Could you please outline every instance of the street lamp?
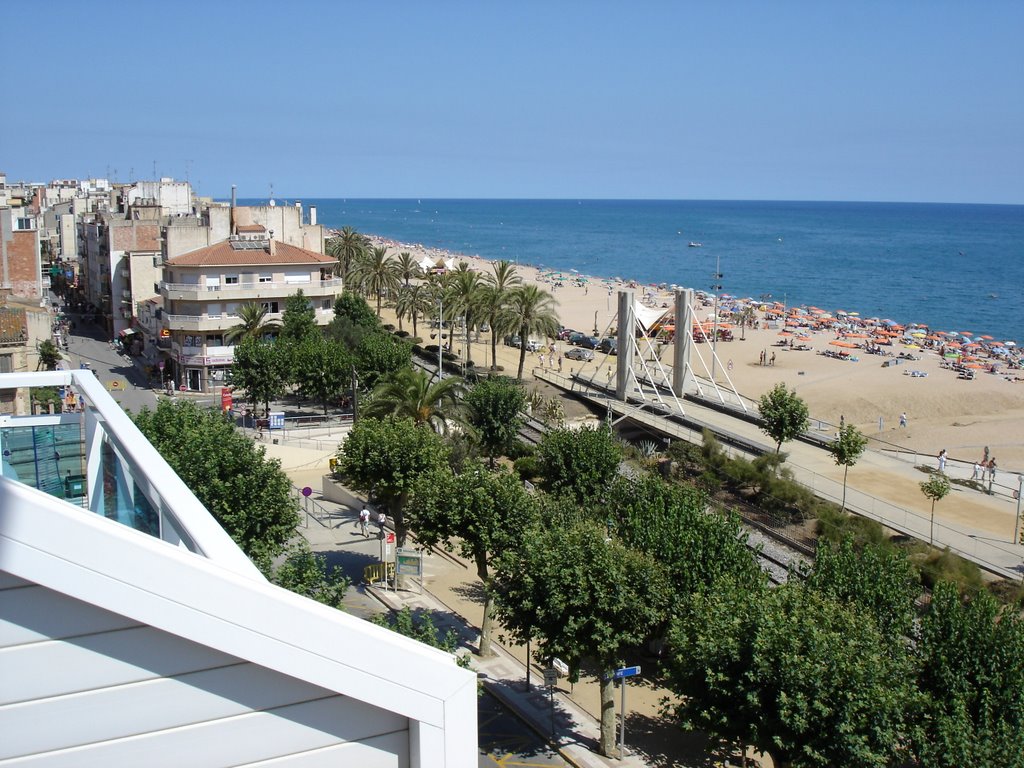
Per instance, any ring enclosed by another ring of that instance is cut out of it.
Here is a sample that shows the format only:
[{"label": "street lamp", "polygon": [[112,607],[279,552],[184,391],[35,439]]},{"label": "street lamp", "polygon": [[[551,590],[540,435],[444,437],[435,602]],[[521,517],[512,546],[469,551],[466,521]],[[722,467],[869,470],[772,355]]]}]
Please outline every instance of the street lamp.
[{"label": "street lamp", "polygon": [[1019,539],[1020,529],[1021,503],[1021,497],[1024,496],[1024,473],[1018,475],[1018,480],[1019,486],[1016,495],[1016,507],[1015,526],[1013,543],[1016,544],[1020,543],[1020,537]]},{"label": "street lamp", "polygon": [[443,377],[443,343],[444,337],[443,314],[443,296],[439,295],[439,307],[438,356],[438,380],[440,381]]},{"label": "street lamp", "polygon": [[713,276],[715,282],[710,288],[715,291],[714,304],[713,327],[712,352],[712,363],[711,372],[712,384],[715,380],[715,375],[717,355],[718,306],[719,304],[719,292],[722,287],[720,282],[723,276],[720,270],[720,255],[716,255],[716,270]]}]

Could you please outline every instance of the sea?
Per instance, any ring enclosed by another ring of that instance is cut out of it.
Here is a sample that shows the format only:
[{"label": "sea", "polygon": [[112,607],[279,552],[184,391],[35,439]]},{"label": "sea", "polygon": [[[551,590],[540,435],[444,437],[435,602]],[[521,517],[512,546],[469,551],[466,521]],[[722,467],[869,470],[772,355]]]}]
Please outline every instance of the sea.
[{"label": "sea", "polygon": [[829,202],[600,200],[303,199],[303,206],[317,205],[319,222],[330,228],[348,227],[401,242],[594,276],[632,279],[644,284],[685,286],[710,292],[718,284],[722,294],[839,310],[927,326],[934,330],[955,331],[1024,342],[1024,205],[999,205]]}]

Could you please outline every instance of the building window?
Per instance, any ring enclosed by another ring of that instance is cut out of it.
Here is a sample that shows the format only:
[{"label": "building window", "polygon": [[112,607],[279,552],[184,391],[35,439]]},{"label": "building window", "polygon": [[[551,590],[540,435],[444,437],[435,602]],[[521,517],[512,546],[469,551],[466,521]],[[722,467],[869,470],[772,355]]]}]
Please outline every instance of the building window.
[{"label": "building window", "polygon": [[223,346],[223,336],[219,334],[211,334],[206,336],[206,342],[208,346]]},{"label": "building window", "polygon": [[196,346],[196,338],[191,335],[186,335],[184,338],[184,347],[191,347]]},{"label": "building window", "polygon": [[0,355],[0,373],[13,373],[13,355],[8,354],[6,355]]},{"label": "building window", "polygon": [[157,268],[161,266],[161,257],[159,256],[153,256],[153,267]]},{"label": "building window", "polygon": [[239,282],[239,275],[227,275],[224,279],[225,285],[237,285]]},{"label": "building window", "polygon": [[260,274],[258,281],[260,283],[272,283],[272,274]]},{"label": "building window", "polygon": [[332,309],[332,301],[329,299],[323,299],[321,303],[321,309],[326,311]]},{"label": "building window", "polygon": [[275,301],[270,301],[268,302],[262,302],[262,306],[265,311],[269,313],[279,313],[279,302]]}]

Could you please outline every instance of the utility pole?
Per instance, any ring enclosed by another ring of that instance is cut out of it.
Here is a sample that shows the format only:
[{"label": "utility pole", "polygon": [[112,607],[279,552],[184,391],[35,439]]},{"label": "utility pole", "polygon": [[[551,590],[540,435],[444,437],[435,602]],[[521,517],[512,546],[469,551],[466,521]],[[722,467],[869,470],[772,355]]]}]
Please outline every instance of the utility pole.
[{"label": "utility pole", "polygon": [[438,380],[440,381],[443,377],[443,359],[444,341],[443,310],[443,296],[439,296],[439,312],[438,351]]},{"label": "utility pole", "polygon": [[715,291],[714,302],[713,330],[712,347],[713,354],[712,356],[711,377],[713,383],[715,380],[715,374],[717,358],[717,342],[718,320],[719,293],[722,287],[721,280],[723,276],[720,271],[720,255],[716,255],[716,270],[713,276],[715,283],[710,287]]}]

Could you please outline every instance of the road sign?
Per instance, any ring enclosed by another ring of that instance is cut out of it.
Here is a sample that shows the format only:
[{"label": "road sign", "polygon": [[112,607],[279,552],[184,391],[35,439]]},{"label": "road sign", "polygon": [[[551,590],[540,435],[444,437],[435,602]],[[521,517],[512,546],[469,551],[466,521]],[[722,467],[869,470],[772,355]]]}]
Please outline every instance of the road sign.
[{"label": "road sign", "polygon": [[641,671],[641,666],[632,666],[618,669],[614,671],[613,676],[614,679],[619,679],[639,675]]},{"label": "road sign", "polygon": [[309,497],[312,493],[312,488],[308,486],[305,486],[301,491],[302,495],[305,497]]},{"label": "road sign", "polygon": [[165,369],[165,362],[164,360],[160,360],[159,362],[158,360],[158,369],[162,371]]},{"label": "road sign", "polygon": [[557,670],[553,668],[545,668],[543,672],[544,676],[544,685],[547,687],[553,687],[557,685],[558,675]]},{"label": "road sign", "polygon": [[415,550],[400,549],[396,550],[396,560],[397,572],[401,575],[418,576],[422,576],[422,558],[421,553]]},{"label": "road sign", "polygon": [[388,532],[386,536],[386,543],[389,544],[395,543],[395,533],[391,532]]}]

